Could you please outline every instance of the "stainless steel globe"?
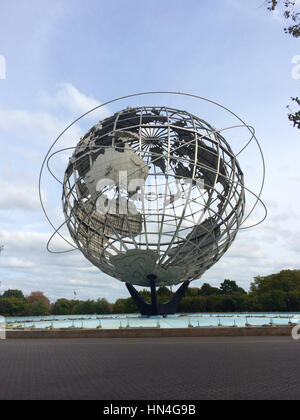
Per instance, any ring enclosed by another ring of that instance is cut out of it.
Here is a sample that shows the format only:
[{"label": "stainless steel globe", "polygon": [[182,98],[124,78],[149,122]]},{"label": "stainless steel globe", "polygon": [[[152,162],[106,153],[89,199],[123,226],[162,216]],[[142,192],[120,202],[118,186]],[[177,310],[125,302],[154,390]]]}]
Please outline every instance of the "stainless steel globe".
[{"label": "stainless steel globe", "polygon": [[64,175],[62,201],[66,224],[73,239],[87,259],[105,273],[127,283],[142,286],[149,286],[155,277],[155,286],[172,285],[197,279],[209,268],[218,261],[231,245],[241,225],[245,208],[245,191],[243,174],[235,155],[224,137],[207,122],[185,111],[166,107],[147,106],[124,109],[101,121],[91,128],[78,142]]}]

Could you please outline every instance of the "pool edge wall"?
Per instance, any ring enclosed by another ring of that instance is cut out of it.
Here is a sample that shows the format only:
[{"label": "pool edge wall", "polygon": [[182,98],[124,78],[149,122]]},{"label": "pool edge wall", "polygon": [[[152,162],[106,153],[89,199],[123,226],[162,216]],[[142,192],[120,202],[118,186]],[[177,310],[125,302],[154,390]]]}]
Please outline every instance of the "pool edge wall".
[{"label": "pool edge wall", "polygon": [[240,327],[236,328],[230,327],[205,327],[161,329],[160,328],[138,329],[96,329],[44,330],[22,330],[16,331],[10,330],[6,331],[6,339],[30,339],[53,338],[57,339],[62,338],[154,338],[159,337],[163,338],[172,337],[232,337],[279,336],[291,336],[292,330],[291,326],[275,326],[273,327]]}]

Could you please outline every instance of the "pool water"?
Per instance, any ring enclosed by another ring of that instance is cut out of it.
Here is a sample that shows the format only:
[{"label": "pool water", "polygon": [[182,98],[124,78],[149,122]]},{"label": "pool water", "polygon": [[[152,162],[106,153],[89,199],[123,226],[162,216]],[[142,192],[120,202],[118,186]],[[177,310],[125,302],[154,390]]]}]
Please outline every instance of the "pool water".
[{"label": "pool water", "polygon": [[160,316],[152,317],[143,317],[138,314],[119,314],[101,315],[70,315],[35,317],[12,317],[6,318],[6,325],[7,329],[35,328],[39,329],[54,328],[82,328],[91,329],[100,328],[107,329],[130,328],[177,328],[221,326],[230,326],[243,327],[249,325],[254,326],[273,325],[288,325],[291,323],[296,324],[300,324],[300,313],[225,313],[192,313],[190,314],[181,314],[171,315],[164,317]]}]

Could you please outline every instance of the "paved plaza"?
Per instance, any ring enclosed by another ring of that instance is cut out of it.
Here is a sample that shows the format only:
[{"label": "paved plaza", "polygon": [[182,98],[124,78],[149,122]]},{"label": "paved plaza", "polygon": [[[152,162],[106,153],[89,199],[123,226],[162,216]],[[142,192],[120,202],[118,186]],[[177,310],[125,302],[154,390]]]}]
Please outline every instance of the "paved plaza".
[{"label": "paved plaza", "polygon": [[107,400],[150,399],[165,400],[182,399],[186,400],[215,399],[300,399],[300,341],[294,341],[288,337],[237,338],[167,338],[131,339],[52,339],[0,340],[0,399],[62,399],[83,400],[88,399]]}]

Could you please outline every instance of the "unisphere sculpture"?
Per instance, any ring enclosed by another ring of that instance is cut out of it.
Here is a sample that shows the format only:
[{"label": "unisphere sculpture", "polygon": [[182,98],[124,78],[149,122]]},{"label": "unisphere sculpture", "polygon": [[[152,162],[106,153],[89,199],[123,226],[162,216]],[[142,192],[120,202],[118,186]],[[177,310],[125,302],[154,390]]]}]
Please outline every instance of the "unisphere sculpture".
[{"label": "unisphere sculpture", "polygon": [[[205,121],[185,111],[162,106],[126,108],[96,124],[80,139],[70,159],[64,176],[62,201],[66,224],[75,243],[89,261],[107,274],[125,282],[141,313],[147,315],[174,313],[190,281],[197,279],[223,256],[233,241],[242,223],[245,209],[245,195],[244,176],[236,157],[224,136]],[[174,285],[183,283],[168,304],[157,303],[155,287],[165,285]],[[132,285],[151,287],[152,304],[145,303]]]}]

